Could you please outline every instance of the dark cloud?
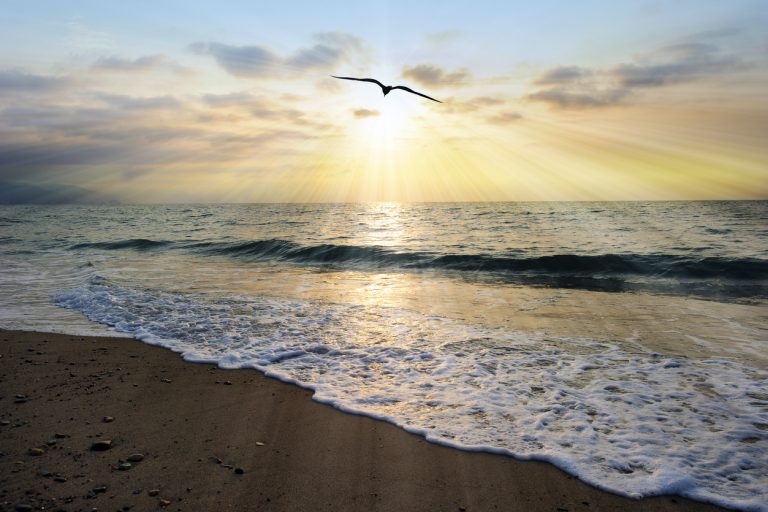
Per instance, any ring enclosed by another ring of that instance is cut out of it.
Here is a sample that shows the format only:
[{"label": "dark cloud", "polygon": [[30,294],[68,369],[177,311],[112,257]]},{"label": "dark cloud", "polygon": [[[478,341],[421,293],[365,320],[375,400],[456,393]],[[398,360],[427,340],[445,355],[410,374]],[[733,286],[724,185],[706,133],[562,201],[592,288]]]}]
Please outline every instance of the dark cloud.
[{"label": "dark cloud", "polygon": [[630,91],[626,89],[614,89],[601,91],[583,92],[573,92],[560,88],[556,88],[539,91],[528,95],[524,98],[530,101],[541,102],[548,104],[552,107],[563,109],[579,109],[605,107],[617,104],[621,101],[628,95]]},{"label": "dark cloud", "polygon": [[317,34],[313,37],[318,43],[310,47],[299,50],[292,55],[284,57],[263,46],[236,46],[213,42],[197,42],[190,45],[190,50],[198,54],[213,56],[217,63],[232,75],[242,78],[274,78],[292,76],[298,76],[307,71],[318,70],[332,70],[342,63],[350,60],[355,56],[362,56],[366,53],[361,40],[349,34],[332,32]]},{"label": "dark cloud", "polygon": [[213,42],[205,43],[200,42],[191,44],[190,48],[194,53],[212,55],[219,65],[233,75],[242,78],[259,78],[275,74],[281,62],[280,58],[268,49],[261,46],[234,46]]},{"label": "dark cloud", "polygon": [[0,70],[0,93],[6,92],[11,93],[40,93],[57,92],[71,85],[73,81],[67,77],[39,75],[32,74],[17,70]]},{"label": "dark cloud", "polygon": [[555,108],[574,109],[605,107],[623,103],[639,89],[656,88],[676,84],[714,78],[750,68],[748,64],[736,55],[724,54],[716,45],[701,41],[727,37],[731,32],[720,31],[697,34],[696,38],[687,38],[684,42],[664,47],[631,63],[623,63],[606,70],[592,70],[574,66],[560,66],[547,71],[534,81],[534,85],[548,87],[524,96],[526,100],[546,103]]},{"label": "dark cloud", "polygon": [[461,69],[451,72],[446,71],[439,67],[426,64],[420,64],[412,67],[405,67],[401,75],[402,77],[416,82],[422,85],[432,87],[458,87],[467,85],[471,77],[470,73],[466,69]]},{"label": "dark cloud", "polygon": [[43,185],[18,182],[0,182],[0,204],[93,204],[116,203],[115,198],[83,188],[69,185]]},{"label": "dark cloud", "polygon": [[652,62],[645,64],[623,64],[615,67],[611,72],[621,86],[626,87],[656,87],[701,79],[746,69],[747,65],[739,58],[733,55],[722,55],[717,47],[710,44],[690,42],[664,47],[657,54],[659,62]]},{"label": "dark cloud", "polygon": [[[322,130],[328,127],[313,119],[305,119],[304,113],[262,101],[246,93],[205,96],[200,102],[182,101],[171,96],[139,97],[91,93],[90,98],[97,100],[92,107],[78,107],[40,103],[10,107],[0,110],[0,180],[15,181],[55,182],[61,174],[91,176],[93,172],[118,174],[125,179],[133,179],[146,173],[159,172],[165,164],[199,164],[211,161],[213,165],[287,151],[311,137],[306,127]],[[242,116],[222,124],[199,121],[203,113],[218,111],[223,104],[238,107],[245,102],[249,106],[245,116],[277,118],[280,122],[261,130],[248,123],[248,130],[242,130]]]},{"label": "dark cloud", "polygon": [[142,56],[135,59],[129,59],[117,56],[100,57],[92,66],[92,69],[99,71],[124,72],[146,72],[159,69],[166,69],[173,72],[181,74],[185,74],[190,72],[187,68],[176,63],[162,55],[151,55],[147,56]]},{"label": "dark cloud", "polygon": [[534,82],[537,85],[561,85],[566,83],[570,83],[591,75],[589,70],[576,66],[561,66],[550,69],[543,74]]},{"label": "dark cloud", "polygon": [[362,119],[381,115],[379,111],[374,109],[368,109],[362,108],[353,110],[353,116],[357,119]]},{"label": "dark cloud", "polygon": [[518,112],[503,112],[496,115],[489,117],[486,119],[489,123],[501,125],[509,124],[518,121],[524,117]]}]

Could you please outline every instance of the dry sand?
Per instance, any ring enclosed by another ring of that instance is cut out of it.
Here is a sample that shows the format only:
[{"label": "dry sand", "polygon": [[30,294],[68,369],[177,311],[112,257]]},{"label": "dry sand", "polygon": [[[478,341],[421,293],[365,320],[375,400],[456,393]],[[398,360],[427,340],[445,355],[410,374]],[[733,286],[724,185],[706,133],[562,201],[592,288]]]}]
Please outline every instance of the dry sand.
[{"label": "dry sand", "polygon": [[[245,511],[249,510],[524,511],[701,511],[722,509],[676,497],[666,496],[636,501],[599,491],[546,463],[523,462],[499,455],[463,452],[429,443],[386,423],[344,413],[312,401],[310,392],[248,370],[226,371],[207,365],[185,363],[177,354],[125,338],[97,338],[0,330],[0,511],[13,511],[21,504],[32,506],[29,510],[105,511],[126,510]],[[100,440],[112,440],[111,449],[91,452],[91,445]],[[134,453],[144,457],[122,471],[118,466]]]}]

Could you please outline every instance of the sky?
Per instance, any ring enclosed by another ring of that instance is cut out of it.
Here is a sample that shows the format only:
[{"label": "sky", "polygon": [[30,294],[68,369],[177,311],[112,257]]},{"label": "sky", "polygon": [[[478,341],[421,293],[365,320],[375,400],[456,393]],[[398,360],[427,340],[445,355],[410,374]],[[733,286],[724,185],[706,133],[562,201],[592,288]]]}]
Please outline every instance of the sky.
[{"label": "sky", "polygon": [[[65,200],[116,201],[127,203],[616,200],[768,199],[768,0],[474,1],[408,2],[137,1],[133,2],[4,0],[0,22],[0,202]],[[443,102],[436,103],[400,90],[385,96],[375,84],[338,80],[330,76],[374,77],[389,85],[403,84]]]}]

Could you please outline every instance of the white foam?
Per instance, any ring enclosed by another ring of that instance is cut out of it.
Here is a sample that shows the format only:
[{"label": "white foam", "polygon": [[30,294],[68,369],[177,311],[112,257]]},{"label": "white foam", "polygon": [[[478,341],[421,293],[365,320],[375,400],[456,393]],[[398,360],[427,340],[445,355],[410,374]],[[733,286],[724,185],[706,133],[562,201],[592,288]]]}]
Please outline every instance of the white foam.
[{"label": "white foam", "polygon": [[123,288],[103,280],[56,296],[55,302],[148,343],[169,347],[190,361],[213,362],[225,368],[255,368],[280,379],[314,389],[315,399],[344,410],[387,420],[438,443],[469,450],[482,450],[551,462],[595,486],[632,497],[671,493],[747,510],[768,511],[768,385],[765,373],[727,360],[693,360],[625,350],[621,344],[547,337],[478,327],[400,309],[248,297],[219,298]]}]

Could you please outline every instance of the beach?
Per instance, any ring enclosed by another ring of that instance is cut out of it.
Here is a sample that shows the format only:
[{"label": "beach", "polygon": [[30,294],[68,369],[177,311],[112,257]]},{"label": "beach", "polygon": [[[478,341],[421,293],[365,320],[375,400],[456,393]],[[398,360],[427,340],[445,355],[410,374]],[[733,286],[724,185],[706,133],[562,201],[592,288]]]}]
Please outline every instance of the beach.
[{"label": "beach", "polygon": [[[47,510],[299,510],[594,511],[598,510],[689,511],[721,510],[716,507],[669,495],[634,500],[597,490],[549,464],[486,453],[468,452],[434,444],[385,422],[342,412],[312,400],[310,391],[272,379],[252,369],[222,370],[212,365],[185,363],[176,353],[127,338],[92,337],[0,330],[0,398],[3,404],[0,431],[0,510],[25,510],[19,504]],[[94,442],[112,441],[108,450],[92,451]],[[143,459],[121,469],[131,455],[141,455]]]}]

